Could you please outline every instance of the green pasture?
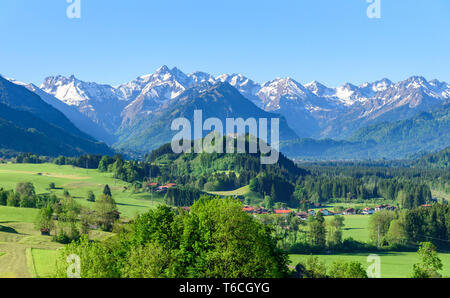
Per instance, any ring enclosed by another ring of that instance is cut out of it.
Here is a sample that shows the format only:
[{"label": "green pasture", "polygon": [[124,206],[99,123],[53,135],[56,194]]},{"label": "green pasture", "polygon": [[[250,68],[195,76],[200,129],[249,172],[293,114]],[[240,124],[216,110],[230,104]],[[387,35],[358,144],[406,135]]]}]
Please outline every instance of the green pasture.
[{"label": "green pasture", "polygon": [[216,195],[221,196],[243,196],[249,193],[250,191],[249,186],[245,186],[236,190],[230,191],[225,191],[210,192],[208,193]]},{"label": "green pasture", "polygon": [[[39,231],[35,229],[34,223],[38,210],[34,209],[8,207],[0,206],[0,278],[19,277],[23,278],[36,277],[50,277],[54,274],[56,261],[58,254],[58,250],[64,246],[52,241],[52,237],[46,236],[42,236]],[[89,238],[95,240],[102,240],[113,235],[112,233],[95,230],[90,231]]]},{"label": "green pasture", "polygon": [[23,278],[36,277],[36,272],[43,272],[40,259],[34,264],[33,250],[47,250],[56,253],[57,249],[63,245],[53,242],[51,237],[39,235],[40,233],[35,227],[33,223],[37,214],[37,210],[33,209],[5,207],[1,206],[0,211],[0,278]]},{"label": "green pasture", "polygon": [[[80,203],[86,206],[91,206],[94,204],[86,201],[87,192],[91,190],[97,196],[101,195],[103,188],[107,183],[110,187],[114,198],[123,217],[133,218],[137,213],[142,213],[154,207],[163,202],[163,198],[155,194],[145,193],[133,193],[129,184],[120,180],[114,179],[111,173],[101,173],[97,170],[89,170],[78,168],[71,166],[60,166],[52,164],[0,164],[0,187],[7,189],[15,189],[18,182],[29,182],[33,183],[38,194],[48,193],[52,192],[62,197],[64,189],[68,190],[73,197]],[[48,189],[51,182],[55,183],[57,189],[53,190]],[[0,213],[0,220],[2,219]]]},{"label": "green pasture", "polygon": [[[381,260],[381,278],[408,278],[412,272],[413,264],[417,263],[420,261],[416,252],[377,252],[373,254],[379,255]],[[356,261],[360,262],[366,268],[371,264],[367,262],[367,257],[371,254],[367,253],[353,253],[349,254],[325,255],[317,255],[320,261],[324,262],[327,266],[331,265],[334,261],[346,261],[344,262]],[[440,257],[444,266],[442,272],[440,272],[443,276],[450,277],[450,253],[439,253],[439,257]],[[291,265],[295,266],[298,262],[303,262],[310,256],[306,255],[290,255]]]},{"label": "green pasture", "polygon": [[[370,215],[344,215],[343,239],[348,238],[352,238],[358,241],[363,242],[368,242],[370,238],[368,227]],[[332,216],[327,216],[329,217],[325,217],[326,221],[331,220]]]}]

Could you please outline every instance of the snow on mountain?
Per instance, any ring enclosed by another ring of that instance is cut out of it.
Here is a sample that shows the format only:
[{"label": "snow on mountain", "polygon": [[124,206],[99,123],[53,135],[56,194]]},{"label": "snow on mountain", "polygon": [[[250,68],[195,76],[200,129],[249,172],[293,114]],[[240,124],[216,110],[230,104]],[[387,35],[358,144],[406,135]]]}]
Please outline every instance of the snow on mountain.
[{"label": "snow on mountain", "polygon": [[360,89],[364,90],[364,93],[368,94],[372,93],[372,97],[374,93],[384,91],[391,87],[393,84],[393,82],[386,78],[382,79],[373,83],[369,83],[367,82],[363,84],[359,87]]},{"label": "snow on mountain", "polygon": [[46,78],[40,88],[44,91],[54,96],[69,105],[78,106],[82,105],[83,102],[90,101],[104,102],[120,100],[125,100],[125,98],[121,97],[115,88],[109,85],[99,84],[92,82],[86,82],[79,80],[73,75],[69,77],[57,76]]},{"label": "snow on mountain", "polygon": [[216,81],[226,82],[235,88],[245,97],[251,101],[260,108],[262,106],[261,99],[258,95],[258,93],[261,89],[261,85],[246,77],[241,74],[234,74],[230,75],[224,74],[217,77]]},{"label": "snow on mountain", "polygon": [[308,90],[314,94],[319,97],[328,97],[330,98],[336,95],[336,90],[328,87],[324,85],[319,82],[315,81],[303,85],[308,89]]},{"label": "snow on mountain", "polygon": [[[450,99],[450,87],[448,83],[436,80],[428,81],[422,77],[412,77],[398,83],[394,83],[387,79],[362,84],[357,86],[350,83],[334,88],[328,87],[316,81],[303,85],[290,78],[279,78],[260,84],[241,74],[225,74],[215,77],[208,73],[197,71],[187,75],[177,68],[162,66],[155,73],[141,76],[132,81],[116,87],[81,81],[72,76],[68,78],[59,76],[47,78],[42,85],[41,89],[69,105],[75,106],[96,123],[100,123],[113,134],[119,127],[128,125],[135,121],[166,108],[170,101],[176,99],[188,89],[203,85],[208,86],[221,82],[227,82],[257,106],[267,111],[274,111],[285,116],[292,127],[298,131],[306,126],[311,133],[321,131],[320,136],[335,137],[338,133],[332,126],[341,127],[335,123],[363,123],[381,119],[389,121],[404,117],[418,111],[429,109]],[[316,126],[314,130],[311,125]]]},{"label": "snow on mountain", "polygon": [[217,82],[215,78],[211,75],[207,73],[198,71],[191,74],[188,74],[188,78],[189,76],[193,81],[195,85],[199,85],[206,82],[209,83],[214,84]]},{"label": "snow on mountain", "polygon": [[120,115],[122,110],[127,104],[127,99],[115,88],[109,85],[103,84],[99,84],[92,82],[85,82],[77,79],[73,74],[71,77],[55,76],[46,78],[40,88],[45,92],[52,95],[68,105],[76,107],[82,113],[88,117],[112,135],[120,125],[122,120]]},{"label": "snow on mountain", "polygon": [[261,89],[256,95],[262,100],[264,109],[270,111],[274,111],[280,108],[280,103],[281,99],[285,99],[290,101],[301,102],[310,97],[312,93],[302,85],[294,80],[290,78],[277,78],[277,79],[264,83]]},{"label": "snow on mountain", "polygon": [[22,86],[26,88],[30,91],[38,95],[43,101],[52,106],[61,112],[74,124],[82,131],[87,134],[92,136],[98,140],[102,141],[110,145],[115,142],[115,138],[99,126],[95,124],[92,120],[80,112],[77,107],[68,105],[47,92],[45,92],[35,85],[31,83],[26,83],[18,81],[14,79],[8,79],[8,80],[17,85]]},{"label": "snow on mountain", "polygon": [[176,68],[170,69],[166,66],[161,66],[156,72],[156,73],[137,78],[137,79],[127,84],[118,87],[118,89],[130,102],[122,112],[123,122],[125,124],[130,123],[136,119],[140,115],[145,115],[157,109],[165,103],[179,96],[188,89],[196,85],[196,83],[193,78],[188,76],[178,69]]}]

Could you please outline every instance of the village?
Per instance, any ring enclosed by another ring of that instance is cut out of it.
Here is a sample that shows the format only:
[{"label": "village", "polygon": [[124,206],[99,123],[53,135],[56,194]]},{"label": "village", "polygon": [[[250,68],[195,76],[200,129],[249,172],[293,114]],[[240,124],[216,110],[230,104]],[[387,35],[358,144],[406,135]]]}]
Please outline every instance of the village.
[{"label": "village", "polygon": [[[387,204],[381,204],[374,207],[368,207],[360,208],[354,207],[344,208],[342,207],[331,210],[327,208],[323,208],[322,204],[318,203],[311,204],[311,208],[306,211],[301,211],[298,209],[281,208],[277,209],[267,209],[263,206],[253,206],[245,205],[242,210],[247,213],[255,216],[260,215],[266,215],[271,214],[281,216],[287,216],[292,214],[300,219],[305,220],[310,216],[315,216],[320,213],[322,216],[355,215],[371,215],[377,212],[386,210],[389,211],[394,211],[398,209],[398,207]],[[177,187],[177,183],[168,183],[164,185],[160,185],[155,182],[147,183],[147,191],[157,193],[161,195],[165,195],[169,189]],[[183,209],[189,212],[191,207],[184,205]],[[423,204],[421,208],[431,207],[431,204]],[[244,203],[244,199],[237,197]]]},{"label": "village", "polygon": [[319,208],[313,209],[308,209],[308,211],[299,212],[291,209],[276,209],[270,210],[260,207],[244,206],[243,211],[253,215],[273,214],[283,216],[287,216],[293,214],[300,219],[305,220],[310,216],[315,216],[320,213],[324,216],[349,215],[370,215],[383,210],[389,210],[393,211],[398,208],[388,204],[380,205],[373,208],[369,207],[363,208],[365,209],[348,208],[342,211],[332,211],[326,208],[319,209],[321,205],[317,204]]}]

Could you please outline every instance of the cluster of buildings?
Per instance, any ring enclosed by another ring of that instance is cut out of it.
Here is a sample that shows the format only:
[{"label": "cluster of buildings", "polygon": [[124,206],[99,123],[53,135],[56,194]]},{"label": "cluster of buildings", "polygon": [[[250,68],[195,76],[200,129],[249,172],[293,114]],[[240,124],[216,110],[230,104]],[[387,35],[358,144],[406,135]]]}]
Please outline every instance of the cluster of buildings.
[{"label": "cluster of buildings", "polygon": [[163,194],[167,192],[168,189],[172,188],[177,186],[177,184],[173,183],[169,183],[165,185],[159,186],[159,184],[157,183],[148,183],[147,186],[147,190],[148,188],[150,192],[151,191]]},{"label": "cluster of buildings", "polygon": [[317,209],[310,209],[306,212],[296,212],[292,210],[288,209],[276,209],[272,211],[267,210],[262,207],[256,208],[249,206],[245,206],[242,211],[252,214],[271,214],[284,215],[286,216],[294,212],[296,216],[304,220],[308,219],[308,216],[316,216],[319,212],[324,216],[347,215],[355,215],[359,214],[364,215],[370,215],[383,210],[388,210],[395,211],[396,207],[389,205],[379,205],[374,208],[368,207],[361,210],[358,210],[354,208],[348,208],[341,212],[331,211],[325,208],[319,210]]}]

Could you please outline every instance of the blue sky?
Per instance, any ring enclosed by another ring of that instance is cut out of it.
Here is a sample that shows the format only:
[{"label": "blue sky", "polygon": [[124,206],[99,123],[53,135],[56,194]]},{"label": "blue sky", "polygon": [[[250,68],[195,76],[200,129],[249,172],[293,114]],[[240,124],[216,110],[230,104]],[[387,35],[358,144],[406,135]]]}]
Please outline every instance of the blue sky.
[{"label": "blue sky", "polygon": [[161,65],[176,66],[186,72],[201,70],[217,75],[224,73],[242,73],[261,83],[276,77],[291,77],[302,83],[317,80],[330,86],[336,86],[346,82],[357,84],[387,77],[395,81],[417,74],[450,82],[450,0],[381,0],[381,19],[369,19],[365,13],[370,4],[363,0],[225,0],[81,0],[81,20],[70,19],[66,17],[67,0],[0,0],[0,74],[39,85],[47,75],[74,75],[81,79],[114,85],[129,81],[140,75],[151,73]]}]

